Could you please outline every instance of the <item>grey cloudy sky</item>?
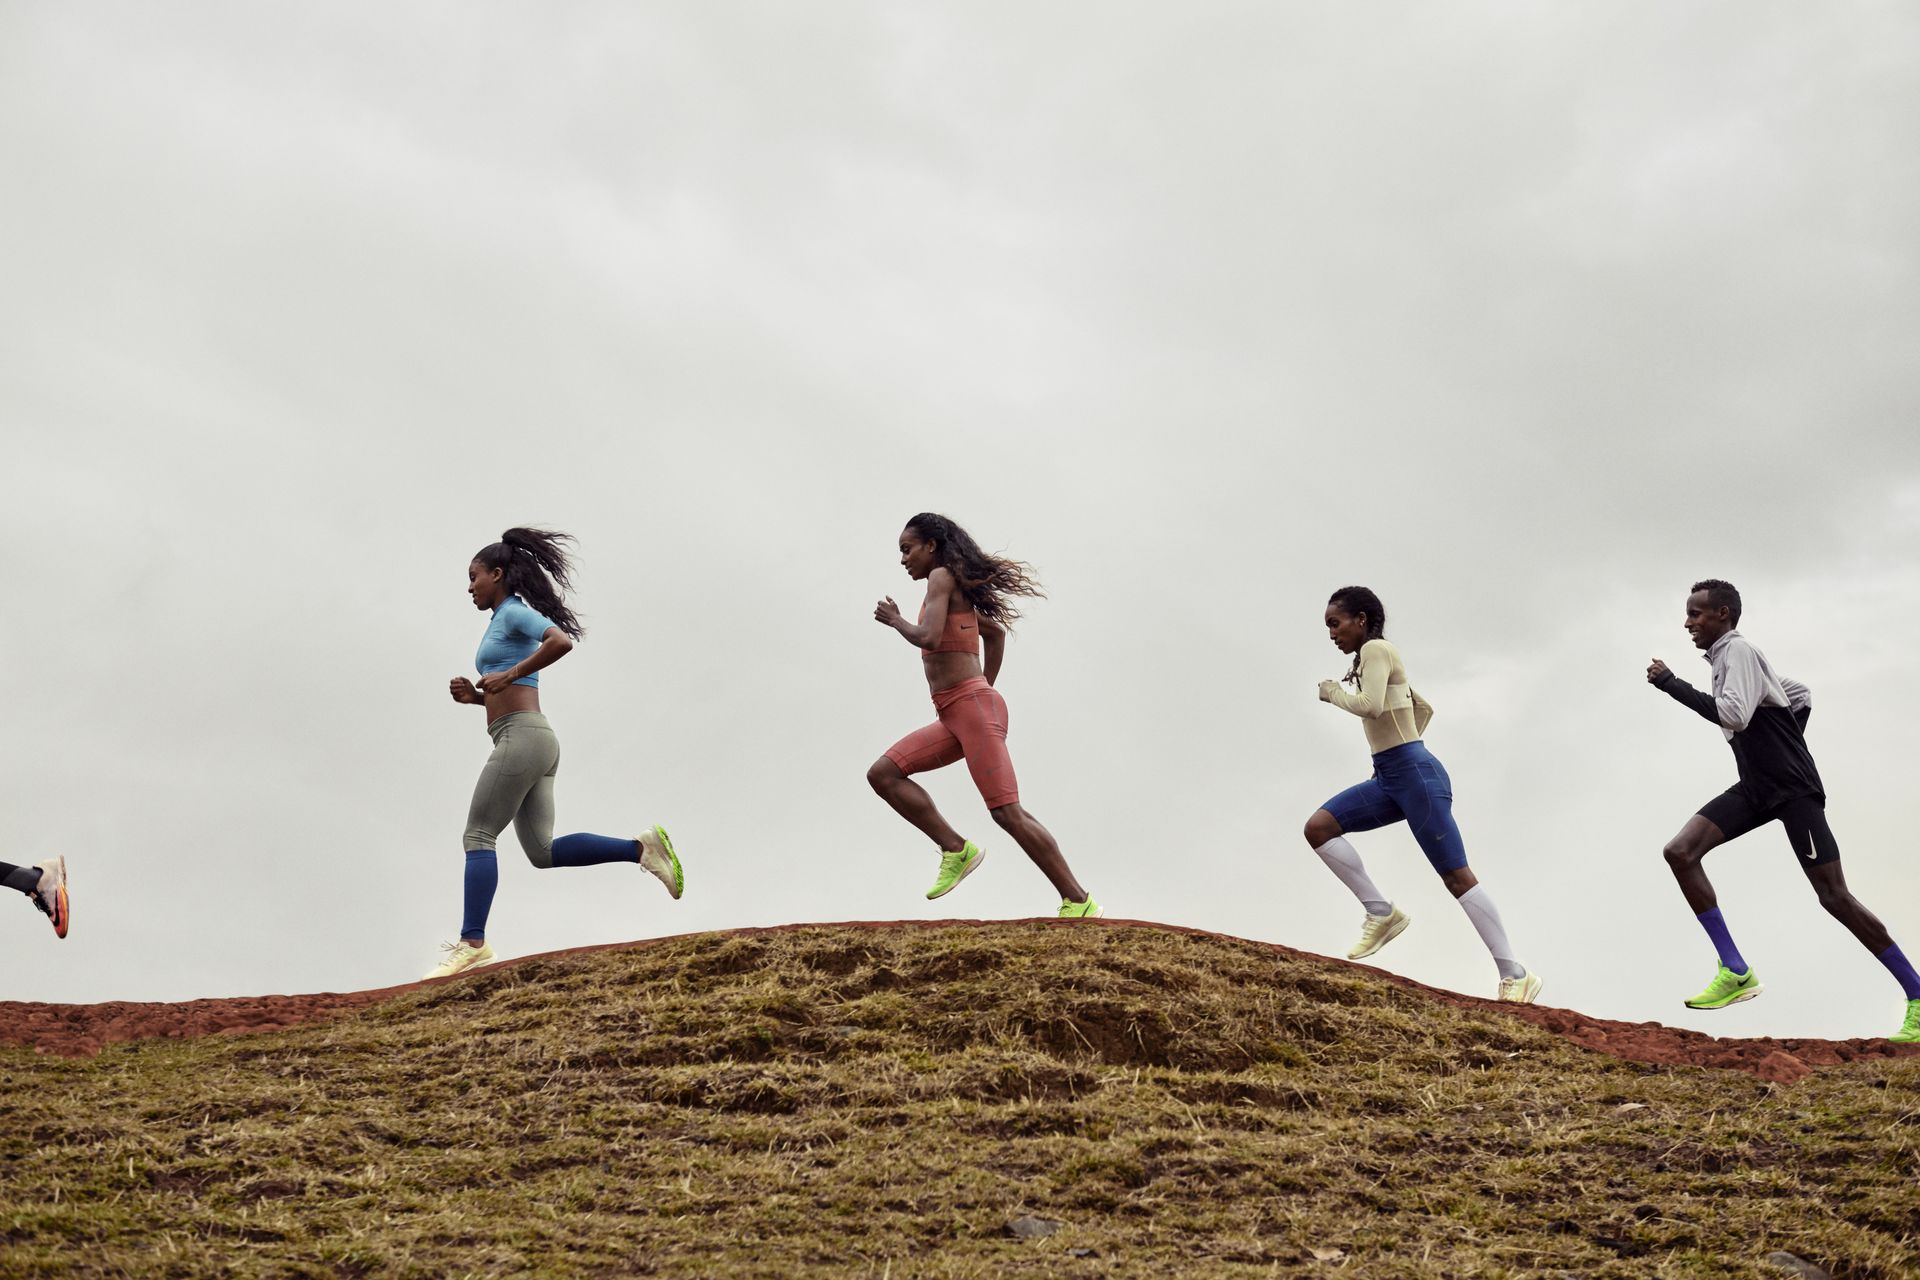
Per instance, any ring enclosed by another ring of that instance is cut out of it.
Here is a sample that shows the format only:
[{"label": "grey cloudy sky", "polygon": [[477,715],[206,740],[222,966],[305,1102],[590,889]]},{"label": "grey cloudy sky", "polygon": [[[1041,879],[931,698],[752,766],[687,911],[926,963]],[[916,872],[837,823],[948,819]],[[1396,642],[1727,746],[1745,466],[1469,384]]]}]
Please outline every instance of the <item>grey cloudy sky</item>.
[{"label": "grey cloudy sky", "polygon": [[[1554,1004],[1735,1034],[1880,1035],[1898,1024],[1898,988],[1815,904],[1777,831],[1753,835],[1709,859],[1727,915],[1769,994],[1719,1016],[1682,1010],[1713,958],[1659,857],[1662,842],[1733,774],[1717,733],[1642,683],[1651,655],[1703,678],[1678,623],[1687,583],[1717,573],[1747,592],[1747,633],[1816,695],[1812,737],[1854,888],[1920,954],[1920,875],[1902,694],[1920,611],[1920,444],[1915,429],[1920,140],[1920,18],[1900,4],[1379,4],[72,5],[0,0],[0,502],[9,694],[0,751],[0,859],[69,855],[77,910],[64,944],[19,905],[0,930],[0,997],[74,1002],[359,988],[412,979],[457,926],[465,801],[488,748],[479,711],[446,700],[482,629],[463,594],[467,558],[509,523],[546,522],[580,536],[587,641],[544,681],[562,751],[560,830],[672,829],[689,870],[683,903],[624,867],[533,873],[506,836],[491,936],[502,953],[783,921],[1046,914],[1055,900],[953,769],[931,788],[991,861],[952,898],[928,904],[929,847],[865,789],[864,766],[930,713],[914,652],[868,616],[883,591],[913,603],[891,544],[905,516],[937,508],[1039,569],[1051,592],[1015,640],[1003,679],[1024,795],[1109,911],[1343,954],[1360,913],[1299,837],[1308,813],[1368,770],[1360,724],[1315,700],[1315,682],[1345,668],[1318,623],[1332,586],[1374,585],[1424,695],[1474,863]],[[1416,925],[1379,958],[1422,981],[1490,993],[1486,954],[1402,828],[1355,841]]]}]

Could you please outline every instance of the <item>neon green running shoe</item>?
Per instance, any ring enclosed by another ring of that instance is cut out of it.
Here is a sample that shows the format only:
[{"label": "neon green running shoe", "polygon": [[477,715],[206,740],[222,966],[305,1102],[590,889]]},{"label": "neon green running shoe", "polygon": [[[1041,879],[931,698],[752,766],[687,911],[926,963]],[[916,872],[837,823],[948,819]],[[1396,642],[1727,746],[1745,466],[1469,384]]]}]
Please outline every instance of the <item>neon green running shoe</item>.
[{"label": "neon green running shoe", "polygon": [[1687,1007],[1701,1010],[1718,1009],[1754,998],[1762,992],[1763,988],[1752,969],[1743,975],[1736,974],[1721,964],[1714,978],[1704,990],[1684,1002]]},{"label": "neon green running shoe", "polygon": [[1907,1002],[1906,1014],[1902,1028],[1887,1039],[1894,1043],[1920,1043],[1920,999],[1912,999]]},{"label": "neon green running shoe", "polygon": [[966,841],[960,851],[942,852],[939,873],[933,885],[926,893],[927,899],[932,900],[943,896],[952,890],[984,860],[984,852],[970,841]]},{"label": "neon green running shoe", "polygon": [[1097,918],[1103,915],[1103,910],[1090,894],[1084,902],[1074,902],[1068,899],[1063,899],[1057,914],[1057,918]]},{"label": "neon green running shoe", "polygon": [[657,825],[635,839],[640,849],[640,866],[663,883],[674,900],[680,899],[684,891],[684,873],[671,841],[663,827]]}]

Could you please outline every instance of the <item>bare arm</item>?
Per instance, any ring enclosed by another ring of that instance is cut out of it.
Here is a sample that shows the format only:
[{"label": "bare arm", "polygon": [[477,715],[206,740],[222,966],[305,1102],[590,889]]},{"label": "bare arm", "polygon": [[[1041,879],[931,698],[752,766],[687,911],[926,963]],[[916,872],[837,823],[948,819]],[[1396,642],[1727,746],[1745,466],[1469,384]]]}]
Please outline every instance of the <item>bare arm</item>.
[{"label": "bare arm", "polygon": [[924,649],[930,648],[943,632],[954,586],[953,574],[944,567],[934,568],[928,578],[928,591],[919,624],[906,620],[891,597],[886,597],[876,605],[874,616],[877,621],[892,627],[914,646]]},{"label": "bare arm", "polygon": [[455,702],[485,707],[485,699],[471,680],[463,675],[450,679],[450,694]]},{"label": "bare arm", "polygon": [[575,641],[557,627],[551,627],[544,633],[539,647],[535,652],[506,670],[485,675],[476,683],[483,696],[497,694],[508,688],[517,680],[526,677],[551,665],[573,649]]},{"label": "bare arm", "polygon": [[1006,633],[1002,627],[983,616],[979,621],[984,657],[983,673],[989,685],[995,684],[1004,654]]}]

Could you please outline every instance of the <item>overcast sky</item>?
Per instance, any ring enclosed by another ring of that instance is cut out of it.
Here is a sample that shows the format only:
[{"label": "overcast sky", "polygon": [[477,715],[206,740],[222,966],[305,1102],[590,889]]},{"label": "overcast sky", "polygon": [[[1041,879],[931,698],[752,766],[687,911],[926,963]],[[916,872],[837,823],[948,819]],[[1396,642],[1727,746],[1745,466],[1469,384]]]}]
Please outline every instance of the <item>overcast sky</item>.
[{"label": "overcast sky", "polygon": [[[1002,679],[1023,795],[1107,910],[1344,955],[1361,911],[1300,837],[1308,814],[1370,770],[1360,723],[1315,699],[1316,682],[1345,670],[1319,622],[1333,586],[1374,586],[1433,720],[1471,858],[1551,1004],[1732,1034],[1881,1035],[1899,1025],[1898,987],[1816,904],[1776,826],[1709,857],[1724,912],[1768,994],[1718,1015],[1683,1010],[1715,961],[1660,858],[1662,843],[1734,774],[1717,732],[1643,683],[1650,656],[1706,681],[1679,623],[1689,582],[1718,574],[1746,592],[1745,633],[1816,698],[1811,736],[1852,887],[1920,957],[1920,850],[1905,692],[1919,617],[1920,17],[1901,3],[1325,4],[66,4],[0,0],[0,566],[8,695],[0,744],[0,860],[68,856],[76,908],[65,943],[22,903],[0,913],[0,998],[84,1002],[364,988],[417,978],[458,925],[466,800],[489,748],[480,711],[447,700],[484,627],[464,595],[467,559],[511,523],[543,522],[579,536],[585,642],[542,681],[562,749],[558,831],[669,827],[687,864],[684,902],[626,866],[535,873],[506,834],[490,938],[501,954],[788,921],[1049,915],[1057,902],[955,767],[930,787],[990,861],[949,899],[926,903],[933,849],[866,789],[865,766],[932,714],[914,650],[869,617],[881,593],[916,602],[893,545],[906,517],[933,508],[1036,567],[1049,590],[1012,643]],[[1491,995],[1493,965],[1402,826],[1354,841],[1415,925],[1378,959],[1419,980]]]}]

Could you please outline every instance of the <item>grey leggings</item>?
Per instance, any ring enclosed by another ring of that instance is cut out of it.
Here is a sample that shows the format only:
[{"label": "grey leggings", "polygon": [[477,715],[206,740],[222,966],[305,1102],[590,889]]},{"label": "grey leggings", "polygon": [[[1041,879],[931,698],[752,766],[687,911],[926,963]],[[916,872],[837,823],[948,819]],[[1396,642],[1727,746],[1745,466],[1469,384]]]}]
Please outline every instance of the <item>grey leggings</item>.
[{"label": "grey leggings", "polygon": [[495,849],[498,834],[511,822],[526,855],[535,868],[553,867],[552,834],[555,814],[554,791],[559,759],[558,740],[545,717],[537,712],[516,712],[499,717],[487,727],[495,745],[474,789],[463,846],[465,850]]}]

